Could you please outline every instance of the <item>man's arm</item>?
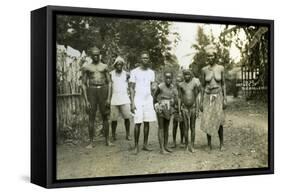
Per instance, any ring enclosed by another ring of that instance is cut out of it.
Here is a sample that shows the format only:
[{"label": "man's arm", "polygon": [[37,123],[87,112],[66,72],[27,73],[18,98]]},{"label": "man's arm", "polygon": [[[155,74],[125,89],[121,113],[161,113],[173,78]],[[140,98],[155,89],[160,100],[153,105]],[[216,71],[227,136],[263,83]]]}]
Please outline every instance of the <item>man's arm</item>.
[{"label": "man's arm", "polygon": [[157,103],[157,98],[160,93],[160,89],[158,85],[154,93],[153,94],[153,104]]},{"label": "man's arm", "polygon": [[108,89],[109,87],[108,92],[108,97],[109,95],[108,99],[109,103],[112,97],[113,89],[112,84],[113,86],[112,82],[112,78],[110,73],[109,76],[109,80]]},{"label": "man's arm", "polygon": [[106,81],[108,84],[108,93],[106,103],[107,101],[107,105],[110,105],[110,102],[112,94],[112,84],[111,77],[109,73],[108,67],[106,67],[105,72]]},{"label": "man's arm", "polygon": [[134,113],[136,108],[135,107],[134,99],[135,97],[135,83],[133,82],[129,82],[129,89],[130,93],[131,107],[131,112]]},{"label": "man's arm", "polygon": [[182,94],[181,85],[179,85],[181,84],[177,85],[178,90],[178,94],[177,98],[179,99],[177,99],[178,105],[178,112],[181,113],[181,102]]},{"label": "man's arm", "polygon": [[87,72],[82,69],[82,93],[87,107],[89,107],[89,103],[87,95]]}]

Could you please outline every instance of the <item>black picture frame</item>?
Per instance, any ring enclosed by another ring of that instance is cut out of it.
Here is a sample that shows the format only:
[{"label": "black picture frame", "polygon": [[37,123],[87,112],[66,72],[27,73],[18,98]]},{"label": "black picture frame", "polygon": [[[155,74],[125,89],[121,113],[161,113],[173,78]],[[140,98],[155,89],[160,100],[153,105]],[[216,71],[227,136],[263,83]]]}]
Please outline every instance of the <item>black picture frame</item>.
[{"label": "black picture frame", "polygon": [[[38,185],[48,188],[96,185],[114,184],[144,182],[177,180],[236,176],[249,175],[270,174],[274,174],[274,20],[269,20],[223,17],[161,13],[102,9],[86,8],[53,6],[47,6],[31,12],[31,182]],[[55,63],[56,65],[55,23],[55,19],[56,14],[79,15],[85,15],[111,17],[145,19],[152,19],[188,22],[198,22],[224,24],[264,25],[269,27],[269,68],[268,107],[268,130],[268,168],[241,169],[231,170],[195,172],[143,175],[115,177],[77,179],[61,180],[56,180],[56,148],[55,144],[56,116],[56,90]]]}]

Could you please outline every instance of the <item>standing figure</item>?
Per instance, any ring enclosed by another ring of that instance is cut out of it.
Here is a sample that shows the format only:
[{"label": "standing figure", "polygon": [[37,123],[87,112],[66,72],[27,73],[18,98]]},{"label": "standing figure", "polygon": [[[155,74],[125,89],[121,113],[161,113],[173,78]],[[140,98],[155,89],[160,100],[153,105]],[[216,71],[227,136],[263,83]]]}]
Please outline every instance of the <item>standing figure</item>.
[{"label": "standing figure", "polygon": [[110,111],[110,97],[111,95],[109,91],[110,85],[110,76],[108,70],[108,66],[100,61],[100,51],[96,46],[90,49],[88,53],[92,60],[91,64],[84,64],[81,69],[82,70],[83,94],[89,116],[89,123],[88,127],[89,133],[89,138],[90,142],[87,148],[93,148],[94,146],[93,141],[93,137],[95,133],[95,119],[98,107],[101,114],[103,124],[103,128],[105,133],[105,137],[106,145],[109,146],[113,144],[109,140],[109,127],[108,118]]},{"label": "standing figure", "polygon": [[131,105],[131,111],[134,115],[134,124],[135,122],[134,134],[135,148],[134,150],[136,155],[139,151],[139,143],[140,129],[142,122],[144,125],[144,137],[143,150],[148,151],[152,151],[148,146],[149,126],[149,122],[156,121],[156,114],[154,110],[153,103],[153,98],[151,94],[151,86],[155,80],[155,75],[154,71],[149,68],[150,63],[149,56],[148,52],[142,52],[140,56],[141,58],[141,62],[138,67],[132,70],[130,76],[129,83],[130,81],[131,100],[132,104]]},{"label": "standing figure", "polygon": [[[179,126],[180,132],[180,142],[183,146],[184,142],[184,124],[183,120],[182,115],[179,111],[178,103],[177,98],[174,104],[174,109],[173,126],[173,148],[176,148],[177,146],[176,142],[177,130]],[[179,84],[183,81],[182,75],[178,74],[176,80],[176,86],[178,89]]]},{"label": "standing figure", "polygon": [[116,135],[117,121],[119,117],[120,114],[124,120],[124,123],[126,131],[126,138],[127,140],[131,140],[130,133],[130,119],[132,115],[130,109],[130,104],[131,104],[129,96],[128,84],[129,74],[124,70],[123,69],[123,65],[124,67],[125,63],[124,59],[119,56],[118,56],[113,64],[114,68],[114,70],[110,72],[111,80],[111,95],[112,93],[111,100],[111,114],[110,118],[111,120],[112,136],[113,140],[116,140]]},{"label": "standing figure", "polygon": [[168,141],[169,129],[170,119],[173,113],[173,108],[175,100],[177,97],[177,92],[176,88],[172,83],[173,77],[173,73],[169,71],[168,71],[164,73],[164,82],[160,83],[156,89],[155,93],[154,94],[154,106],[157,114],[158,124],[158,136],[160,147],[160,153],[162,154],[166,154],[167,152],[171,152],[173,151],[168,148]]},{"label": "standing figure", "polygon": [[208,55],[208,65],[202,69],[202,90],[203,94],[201,100],[201,104],[200,108],[202,112],[201,124],[201,128],[207,135],[207,139],[209,150],[212,150],[212,145],[211,140],[212,136],[219,135],[220,145],[220,150],[224,150],[223,134],[224,112],[226,105],[226,93],[225,80],[224,67],[215,63],[215,48],[211,47],[207,49]]},{"label": "standing figure", "polygon": [[[189,148],[187,149],[191,152],[194,152],[195,132],[196,118],[196,104],[197,106],[196,100],[198,95],[200,91],[197,81],[193,78],[192,73],[190,70],[183,70],[184,81],[183,82],[179,84],[178,90],[179,94],[178,106],[180,107],[180,111],[182,115],[184,123],[185,148],[185,149]],[[189,141],[189,128],[191,132],[191,144]]]}]

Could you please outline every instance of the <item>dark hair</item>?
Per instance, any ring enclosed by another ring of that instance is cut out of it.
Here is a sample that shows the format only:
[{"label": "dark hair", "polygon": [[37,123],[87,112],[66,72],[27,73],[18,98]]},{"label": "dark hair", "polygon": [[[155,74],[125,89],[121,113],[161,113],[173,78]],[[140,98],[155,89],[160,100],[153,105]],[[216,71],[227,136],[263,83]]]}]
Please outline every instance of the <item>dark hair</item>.
[{"label": "dark hair", "polygon": [[98,47],[94,46],[95,47],[91,47],[88,51],[89,54],[92,55],[92,53],[100,54],[100,49]]},{"label": "dark hair", "polygon": [[143,51],[140,53],[140,57],[141,56],[145,54],[149,56],[149,52],[147,51]]},{"label": "dark hair", "polygon": [[173,71],[171,70],[165,70],[163,73],[164,78],[166,74],[171,74],[172,78],[173,76]]}]

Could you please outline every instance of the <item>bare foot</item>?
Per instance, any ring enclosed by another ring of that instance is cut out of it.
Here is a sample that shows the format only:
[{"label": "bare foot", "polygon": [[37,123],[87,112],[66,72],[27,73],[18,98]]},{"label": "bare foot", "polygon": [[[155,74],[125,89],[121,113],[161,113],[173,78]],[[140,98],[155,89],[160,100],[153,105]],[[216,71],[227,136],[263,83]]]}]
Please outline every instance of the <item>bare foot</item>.
[{"label": "bare foot", "polygon": [[173,151],[167,147],[163,148],[168,152],[172,153]]},{"label": "bare foot", "polygon": [[143,146],[142,150],[147,151],[152,151],[152,149],[147,147],[148,146]]},{"label": "bare foot", "polygon": [[168,152],[164,149],[162,150],[160,150],[160,154],[167,155],[165,154],[169,154],[169,152]]},{"label": "bare foot", "polygon": [[129,135],[128,137],[127,135],[126,140],[131,141],[132,139]]},{"label": "bare foot", "polygon": [[183,144],[182,142],[180,145],[180,148],[184,148],[185,146],[184,142]]},{"label": "bare foot", "polygon": [[86,149],[91,149],[95,147],[93,143],[89,143],[86,147]]},{"label": "bare foot", "polygon": [[134,153],[136,156],[139,152],[139,147],[135,147],[134,149]]},{"label": "bare foot", "polygon": [[176,143],[173,143],[173,147],[172,145],[171,148],[176,148],[177,147]]},{"label": "bare foot", "polygon": [[220,147],[220,151],[224,151],[225,149],[224,145],[221,145]]},{"label": "bare foot", "polygon": [[207,146],[206,151],[209,153],[211,153],[212,149],[212,146]]},{"label": "bare foot", "polygon": [[106,146],[114,146],[114,144],[109,141],[107,143],[106,141]]},{"label": "bare foot", "polygon": [[190,145],[188,149],[191,153],[195,153],[195,151],[193,147],[191,146]]}]

